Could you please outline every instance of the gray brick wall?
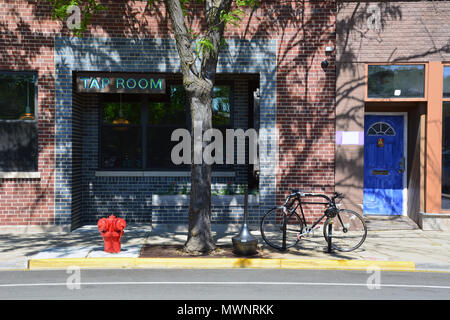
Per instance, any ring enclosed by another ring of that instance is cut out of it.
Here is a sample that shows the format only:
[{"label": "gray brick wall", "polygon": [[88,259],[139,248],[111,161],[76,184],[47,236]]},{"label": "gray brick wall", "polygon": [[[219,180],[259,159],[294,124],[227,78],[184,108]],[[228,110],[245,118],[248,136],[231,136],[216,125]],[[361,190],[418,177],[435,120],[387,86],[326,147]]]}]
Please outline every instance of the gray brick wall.
[{"label": "gray brick wall", "polygon": [[[99,102],[100,96],[95,94],[75,94],[74,105],[76,105],[74,111],[79,112],[82,117],[82,149],[74,149],[74,158],[82,157],[82,191],[79,195],[80,201],[82,192],[82,202],[83,224],[89,224],[96,223],[99,218],[112,214],[125,218],[130,222],[181,223],[187,222],[188,207],[157,207],[152,204],[151,198],[153,194],[165,194],[170,191],[177,193],[185,189],[190,190],[190,177],[101,177],[95,175],[99,162]],[[234,128],[240,128],[246,130],[248,126],[248,81],[255,76],[239,75],[219,75],[217,80],[232,84],[233,92],[232,97]],[[247,183],[248,165],[234,165],[235,177],[212,177],[212,192],[221,192],[227,188],[239,191],[241,185]],[[212,206],[212,221],[217,223],[234,222],[239,222],[243,213],[242,208],[232,208],[217,206]],[[235,158],[238,156],[235,147]],[[255,211],[256,207],[250,209]],[[248,157],[248,149],[246,153]]]}]

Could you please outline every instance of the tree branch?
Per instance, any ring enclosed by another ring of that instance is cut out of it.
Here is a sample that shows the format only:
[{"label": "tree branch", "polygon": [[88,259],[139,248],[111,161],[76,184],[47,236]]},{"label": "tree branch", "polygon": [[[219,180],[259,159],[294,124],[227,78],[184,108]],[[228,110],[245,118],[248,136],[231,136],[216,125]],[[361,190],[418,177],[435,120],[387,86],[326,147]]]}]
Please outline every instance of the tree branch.
[{"label": "tree branch", "polygon": [[172,22],[172,25],[179,54],[181,66],[183,73],[186,77],[190,77],[192,75],[199,76],[197,69],[195,65],[195,57],[194,52],[192,48],[192,40],[185,23],[184,18],[183,11],[179,0],[165,0],[167,7],[169,11],[169,15]]},{"label": "tree branch", "polygon": [[205,0],[205,12],[207,29],[207,33],[205,37],[212,45],[213,49],[207,50],[203,53],[201,64],[201,69],[200,73],[203,78],[213,80],[216,68],[219,53],[225,27],[225,22],[221,18],[221,14],[223,11],[227,13],[230,11],[232,0]]}]

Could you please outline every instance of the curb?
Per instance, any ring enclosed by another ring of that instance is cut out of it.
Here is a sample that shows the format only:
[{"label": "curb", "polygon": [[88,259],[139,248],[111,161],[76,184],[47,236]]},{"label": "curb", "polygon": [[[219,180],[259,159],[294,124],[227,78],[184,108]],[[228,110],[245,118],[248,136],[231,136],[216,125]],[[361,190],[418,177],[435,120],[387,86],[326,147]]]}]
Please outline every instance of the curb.
[{"label": "curb", "polygon": [[314,259],[278,259],[224,258],[59,258],[57,259],[29,259],[28,264],[28,270],[57,269],[62,269],[70,267],[78,267],[84,269],[128,268],[131,269],[197,269],[247,269],[309,269],[332,270],[366,270],[369,268],[375,268],[381,271],[416,271],[415,263],[411,261],[380,261],[358,260],[336,260]]}]

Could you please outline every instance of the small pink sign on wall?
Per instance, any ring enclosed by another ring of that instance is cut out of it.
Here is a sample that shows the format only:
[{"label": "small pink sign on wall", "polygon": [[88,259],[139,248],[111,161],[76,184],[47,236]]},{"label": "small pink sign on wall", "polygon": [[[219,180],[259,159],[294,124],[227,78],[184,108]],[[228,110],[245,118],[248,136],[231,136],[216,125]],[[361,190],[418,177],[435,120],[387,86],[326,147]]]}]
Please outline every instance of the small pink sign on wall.
[{"label": "small pink sign on wall", "polygon": [[362,131],[336,131],[336,145],[364,145],[364,132]]}]

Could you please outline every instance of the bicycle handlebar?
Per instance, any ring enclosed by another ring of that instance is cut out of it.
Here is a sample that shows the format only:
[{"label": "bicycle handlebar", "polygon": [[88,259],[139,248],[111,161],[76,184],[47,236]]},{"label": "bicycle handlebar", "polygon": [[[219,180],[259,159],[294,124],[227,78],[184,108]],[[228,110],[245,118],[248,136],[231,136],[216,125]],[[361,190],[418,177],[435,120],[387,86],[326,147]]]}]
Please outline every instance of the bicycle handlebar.
[{"label": "bicycle handlebar", "polygon": [[330,199],[327,195],[318,193],[311,193],[305,192],[298,190],[292,189],[292,193],[286,198],[285,205],[293,198],[300,197],[321,197],[325,199],[329,204],[334,203],[336,199],[340,199],[344,198],[344,195],[340,193],[336,192],[335,192],[334,196]]}]

